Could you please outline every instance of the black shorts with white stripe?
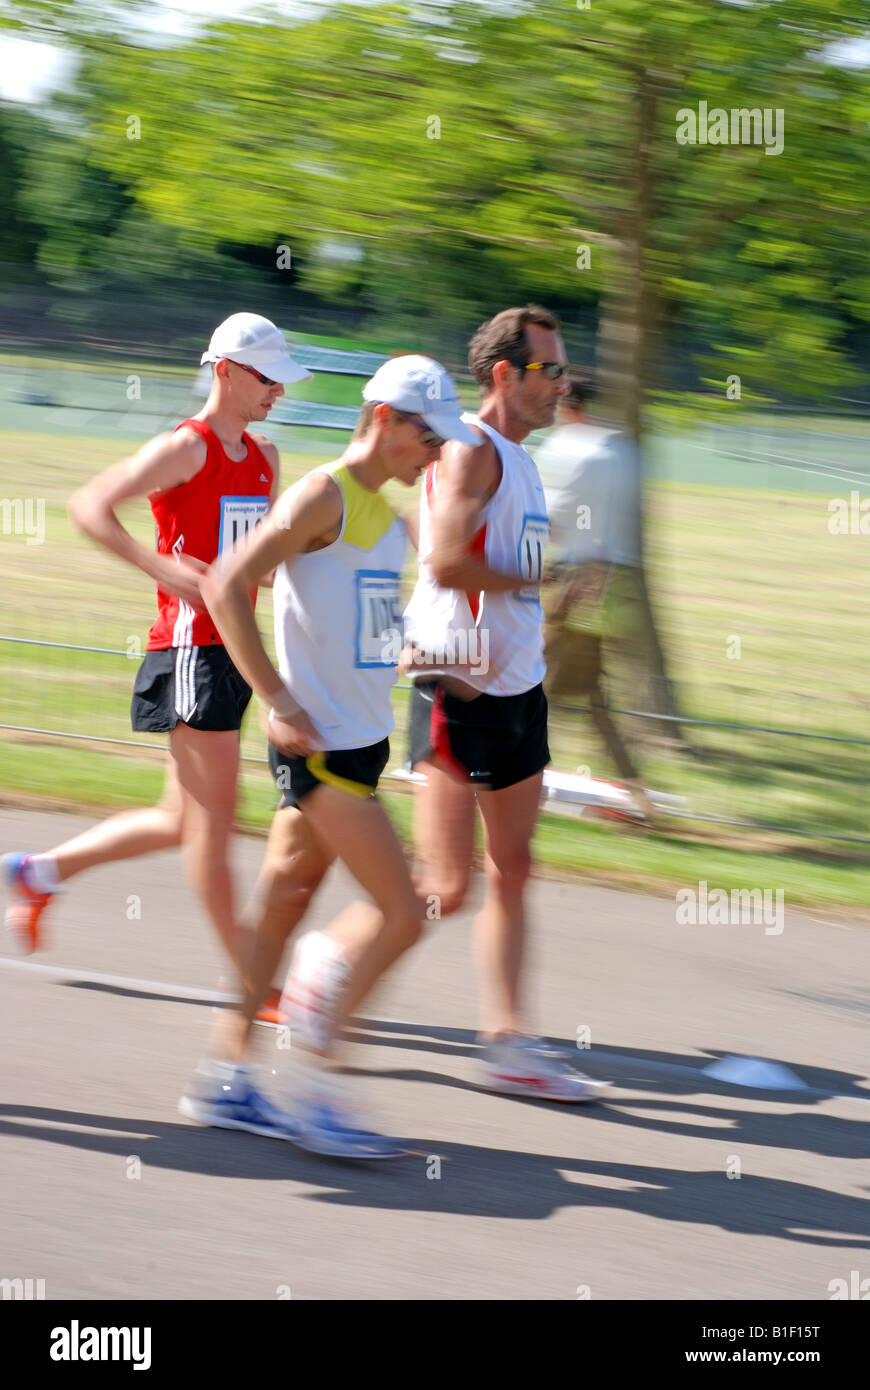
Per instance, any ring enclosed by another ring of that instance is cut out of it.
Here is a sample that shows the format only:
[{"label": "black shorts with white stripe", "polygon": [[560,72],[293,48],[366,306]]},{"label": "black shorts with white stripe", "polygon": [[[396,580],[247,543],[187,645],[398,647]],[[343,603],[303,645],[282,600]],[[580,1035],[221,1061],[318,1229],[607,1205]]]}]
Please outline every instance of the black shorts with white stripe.
[{"label": "black shorts with white stripe", "polygon": [[141,732],[169,732],[180,722],[197,729],[208,731],[238,730],[252,691],[232,663],[224,646],[216,645],[171,648],[147,652],[135,680],[131,709],[132,728]]}]

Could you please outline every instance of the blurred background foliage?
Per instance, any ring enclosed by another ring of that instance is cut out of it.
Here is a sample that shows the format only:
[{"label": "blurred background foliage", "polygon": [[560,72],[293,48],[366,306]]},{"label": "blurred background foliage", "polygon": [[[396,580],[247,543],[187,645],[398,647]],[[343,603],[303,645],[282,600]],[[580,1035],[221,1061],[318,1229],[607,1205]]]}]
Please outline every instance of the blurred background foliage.
[{"label": "blurred background foliage", "polygon": [[[587,10],[571,0],[494,4],[452,0],[415,4],[261,5],[230,21],[207,22],[184,38],[154,28],[155,6],[72,0],[7,0],[0,14],[3,29],[61,45],[76,58],[72,80],[40,109],[0,103],[0,183],[7,212],[0,248],[12,289],[27,283],[63,292],[62,318],[93,331],[105,297],[115,290],[141,299],[140,330],[168,289],[195,331],[214,319],[210,287],[231,282],[277,318],[342,307],[355,329],[418,344],[421,337],[455,363],[475,323],[512,301],[540,300],[562,313],[574,355],[598,361],[615,411],[638,434],[651,394],[704,390],[723,401],[727,375],[739,373],[745,394],[800,400],[866,392],[860,364],[870,340],[868,69],[850,59],[850,45],[870,29],[870,6],[849,3],[832,12],[823,0],[668,0],[592,0]],[[782,110],[785,148],[774,156],[758,145],[680,145],[675,138],[678,111],[705,101],[710,107]],[[280,245],[290,247],[292,268],[276,268]]]},{"label": "blurred background foliage", "polygon": [[[645,439],[645,551],[674,679],[695,747],[679,760],[626,715],[623,728],[640,744],[647,785],[684,797],[693,815],[637,842],[584,839],[574,825],[545,828],[538,851],[549,864],[595,863],[651,881],[683,882],[690,862],[745,883],[747,851],[789,857],[775,872],[801,900],[867,903],[869,740],[865,740],[870,668],[865,632],[867,533],[833,534],[827,498],[868,484],[870,3],[785,0],[522,0],[421,0],[416,4],[217,0],[0,0],[0,63],[15,63],[17,37],[66,67],[41,100],[0,100],[0,498],[26,483],[46,502],[49,545],[0,547],[0,710],[13,738],[3,738],[3,786],[36,790],[29,740],[50,729],[79,740],[126,737],[130,671],[123,650],[150,610],[151,590],[110,556],[85,551],[66,520],[66,498],[87,476],[200,406],[190,379],[215,322],[242,308],[266,314],[294,338],[331,347],[430,351],[461,372],[471,331],[507,304],[538,300],[559,313],[572,359],[599,367],[608,415]],[[142,750],[117,744],[118,756],[42,742],[39,775],[99,804],[147,800]],[[678,114],[706,107],[783,112],[782,153],[756,145],[678,144]],[[612,775],[584,716],[566,709],[550,720],[555,766]],[[319,462],[348,436],[298,422],[274,424],[286,480]],[[358,405],[360,379],[323,372],[289,394],[331,406]],[[268,820],[272,805],[257,767],[251,824]],[[626,682],[616,703],[636,710],[643,696]],[[710,859],[712,843],[736,849],[731,865]],[[259,757],[259,730],[249,726],[247,751]],[[406,692],[397,692],[396,715],[403,728]],[[728,654],[735,633],[744,643],[739,661]]]}]

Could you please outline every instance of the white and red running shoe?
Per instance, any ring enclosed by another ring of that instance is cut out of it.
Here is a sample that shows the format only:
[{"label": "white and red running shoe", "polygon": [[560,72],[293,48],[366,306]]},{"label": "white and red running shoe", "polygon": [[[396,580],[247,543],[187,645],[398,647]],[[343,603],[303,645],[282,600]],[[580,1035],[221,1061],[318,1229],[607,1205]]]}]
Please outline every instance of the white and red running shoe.
[{"label": "white and red running shoe", "polygon": [[538,1038],[515,1036],[486,1043],[477,1065],[477,1083],[481,1088],[504,1095],[570,1103],[593,1102],[609,1090],[609,1082],[590,1079],[571,1066],[567,1052],[548,1049]]},{"label": "white and red running shoe", "polygon": [[280,1011],[288,1017],[292,1041],[321,1054],[329,1053],[334,1043],[336,1028],[335,1020],[337,1004],[347,984],[350,968],[339,946],[323,932],[309,932],[296,944],[280,1003]]}]

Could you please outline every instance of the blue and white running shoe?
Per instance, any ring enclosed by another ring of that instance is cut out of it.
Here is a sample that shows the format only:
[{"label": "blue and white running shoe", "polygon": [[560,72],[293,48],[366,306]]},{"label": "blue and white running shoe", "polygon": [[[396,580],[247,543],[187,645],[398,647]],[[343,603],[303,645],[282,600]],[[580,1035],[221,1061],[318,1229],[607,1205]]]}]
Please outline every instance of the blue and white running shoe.
[{"label": "blue and white running shoe", "polygon": [[407,1142],[358,1127],[354,1113],[322,1099],[311,1099],[300,1110],[301,1129],[295,1141],[299,1147],[316,1154],[337,1158],[365,1160],[381,1160],[405,1157],[417,1152]]},{"label": "blue and white running shoe", "polygon": [[202,1125],[246,1131],[253,1134],[296,1142],[300,1131],[299,1122],[291,1115],[275,1106],[251,1083],[250,1068],[208,1061],[200,1066],[177,1106],[182,1115]]}]

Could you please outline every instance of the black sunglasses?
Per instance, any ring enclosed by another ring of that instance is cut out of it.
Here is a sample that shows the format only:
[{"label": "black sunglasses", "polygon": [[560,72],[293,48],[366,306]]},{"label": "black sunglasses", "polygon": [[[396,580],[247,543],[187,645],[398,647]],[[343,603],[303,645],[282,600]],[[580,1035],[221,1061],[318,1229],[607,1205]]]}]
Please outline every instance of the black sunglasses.
[{"label": "black sunglasses", "polygon": [[420,421],[413,415],[391,406],[395,413],[410,421],[421,433],[421,441],[427,448],[440,449],[447,442],[427,425],[424,421]]},{"label": "black sunglasses", "polygon": [[279,383],[267,377],[252,367],[242,363],[234,362],[233,359],[228,359],[243,370],[252,375],[262,384],[268,386],[273,386]]}]

